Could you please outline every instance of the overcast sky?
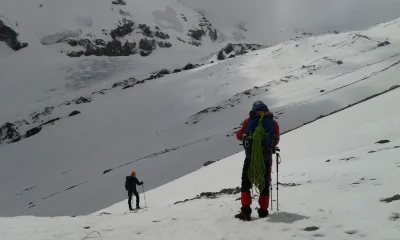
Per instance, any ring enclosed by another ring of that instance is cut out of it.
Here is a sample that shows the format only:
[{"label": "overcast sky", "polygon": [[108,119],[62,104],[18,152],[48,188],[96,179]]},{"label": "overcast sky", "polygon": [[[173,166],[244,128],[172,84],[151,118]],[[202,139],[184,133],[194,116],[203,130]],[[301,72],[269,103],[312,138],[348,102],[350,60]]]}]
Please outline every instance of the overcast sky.
[{"label": "overcast sky", "polygon": [[220,28],[228,27],[240,21],[245,22],[247,26],[253,30],[254,28],[259,29],[258,37],[273,41],[277,41],[280,37],[274,35],[278,32],[291,30],[298,28],[315,33],[320,32],[326,32],[334,30],[342,31],[363,29],[380,22],[384,22],[390,20],[400,17],[400,0],[179,0],[183,3],[205,11],[208,18]]}]

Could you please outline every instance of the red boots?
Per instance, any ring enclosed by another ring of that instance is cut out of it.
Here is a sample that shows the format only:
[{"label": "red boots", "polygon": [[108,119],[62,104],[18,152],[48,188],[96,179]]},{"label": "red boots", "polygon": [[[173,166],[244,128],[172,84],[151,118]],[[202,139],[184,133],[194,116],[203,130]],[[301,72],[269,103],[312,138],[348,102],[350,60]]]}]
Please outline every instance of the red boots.
[{"label": "red boots", "polygon": [[[252,208],[250,207],[252,202],[251,194],[248,192],[241,192],[241,200],[242,206],[241,211],[239,214],[235,215],[235,217],[244,221],[250,221],[251,219]],[[259,198],[259,203],[260,207],[258,210],[258,214],[260,218],[264,218],[268,216],[269,212],[268,211],[270,197],[268,196],[262,196],[262,194]]]}]

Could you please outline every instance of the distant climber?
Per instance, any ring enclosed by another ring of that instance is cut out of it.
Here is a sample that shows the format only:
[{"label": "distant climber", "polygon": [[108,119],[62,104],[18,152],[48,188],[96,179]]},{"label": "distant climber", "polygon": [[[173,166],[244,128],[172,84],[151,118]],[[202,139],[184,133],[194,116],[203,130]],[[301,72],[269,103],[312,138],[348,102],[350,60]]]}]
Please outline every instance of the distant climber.
[{"label": "distant climber", "polygon": [[135,195],[136,199],[136,208],[138,209],[141,207],[139,206],[140,200],[139,195],[136,188],[136,185],[141,185],[143,184],[143,180],[141,183],[136,177],[136,172],[134,171],[132,171],[131,175],[126,177],[125,186],[126,191],[128,191],[128,202],[129,208],[131,211],[133,210],[132,205],[132,195]]},{"label": "distant climber", "polygon": [[236,135],[237,139],[242,141],[245,148],[245,153],[246,155],[242,172],[241,195],[241,202],[242,206],[239,214],[235,215],[235,217],[245,221],[251,220],[251,215],[252,211],[251,206],[252,200],[250,191],[254,183],[260,192],[258,214],[260,218],[264,218],[268,216],[269,201],[270,199],[269,187],[271,179],[272,156],[280,139],[280,135],[279,124],[273,119],[273,115],[269,110],[266,104],[261,101],[257,101],[252,104],[252,109],[249,114],[250,117],[245,120],[241,128]]}]

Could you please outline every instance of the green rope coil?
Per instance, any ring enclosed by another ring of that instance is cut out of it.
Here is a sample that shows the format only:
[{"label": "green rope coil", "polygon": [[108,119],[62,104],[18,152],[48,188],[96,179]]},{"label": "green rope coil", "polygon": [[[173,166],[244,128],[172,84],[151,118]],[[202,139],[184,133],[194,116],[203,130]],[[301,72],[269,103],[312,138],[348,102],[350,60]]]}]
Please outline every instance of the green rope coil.
[{"label": "green rope coil", "polygon": [[254,132],[251,136],[252,140],[252,146],[251,161],[248,173],[248,177],[251,183],[258,189],[260,194],[264,190],[265,186],[265,181],[266,167],[263,156],[262,143],[262,139],[268,135],[262,125],[262,122],[265,115],[261,114],[261,117],[256,128]]}]

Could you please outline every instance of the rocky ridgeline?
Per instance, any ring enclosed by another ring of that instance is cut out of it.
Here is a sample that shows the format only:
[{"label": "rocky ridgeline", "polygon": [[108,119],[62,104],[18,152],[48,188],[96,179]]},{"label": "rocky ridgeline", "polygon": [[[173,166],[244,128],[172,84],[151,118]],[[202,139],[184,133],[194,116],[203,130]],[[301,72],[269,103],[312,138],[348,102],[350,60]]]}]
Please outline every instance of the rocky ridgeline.
[{"label": "rocky ridgeline", "polygon": [[21,136],[18,130],[18,127],[11,123],[5,123],[4,125],[0,127],[0,144],[3,143],[11,143],[19,141],[21,138]]},{"label": "rocky ridgeline", "polygon": [[[109,33],[105,30],[103,30],[103,35],[111,35],[112,40],[107,42],[102,39],[97,39],[93,40],[87,39],[77,39],[69,38],[62,41],[73,47],[79,47],[84,48],[84,50],[76,51],[71,51],[67,53],[68,56],[73,57],[89,56],[93,55],[98,56],[128,56],[136,54],[140,54],[142,56],[149,56],[157,47],[164,48],[169,48],[173,45],[166,40],[170,38],[169,34],[160,31],[158,27],[152,30],[150,27],[145,24],[141,24],[135,25],[135,23],[129,20],[124,19],[115,29],[112,29]],[[145,37],[141,39],[138,42],[125,40],[124,42],[120,39],[135,33],[140,34]]]},{"label": "rocky ridgeline", "polygon": [[[54,125],[55,122],[61,120],[61,117],[53,118],[44,117],[49,115],[54,107],[47,107],[43,112],[39,113],[35,113],[31,114],[32,121],[30,122],[24,119],[13,123],[8,122],[0,126],[0,144],[4,144],[13,143],[17,142],[23,139],[31,137],[41,132],[42,128],[50,125]],[[70,117],[77,115],[81,113],[80,111],[74,110],[67,116]],[[23,127],[28,129],[24,134],[20,127]],[[40,119],[41,116],[44,119]]]},{"label": "rocky ridgeline", "polygon": [[[117,24],[114,29],[103,29],[100,34],[104,35],[96,38],[94,34],[88,33],[83,35],[82,30],[74,31],[65,31],[46,36],[41,41],[43,45],[48,45],[64,43],[72,47],[67,50],[60,51],[70,57],[95,56],[128,56],[138,54],[144,57],[148,56],[157,48],[171,48],[170,35],[162,30],[157,26],[150,26],[129,20],[131,14],[123,9],[127,4],[125,0],[113,0],[111,10],[121,15],[122,19]],[[199,14],[199,24],[189,29],[187,35],[189,37],[183,40],[177,36],[178,41],[196,46],[201,46],[204,38],[207,37],[213,42],[217,41],[219,37],[218,31],[212,25],[202,14]],[[28,46],[24,43],[19,43],[16,39],[17,33],[5,25],[0,20],[0,41],[5,41],[14,49],[18,49]],[[182,19],[187,22],[187,18],[181,13]]]},{"label": "rocky ridgeline", "polygon": [[[103,30],[103,35],[110,35],[113,40],[106,42],[102,39],[97,39],[93,40],[87,39],[79,39],[69,38],[62,41],[73,47],[80,47],[85,49],[83,50],[67,52],[67,56],[74,57],[89,56],[93,55],[100,56],[127,56],[137,54],[139,54],[144,57],[150,55],[157,47],[162,48],[169,48],[173,46],[168,40],[171,37],[166,33],[162,32],[157,26],[153,29],[149,26],[145,24],[137,24],[124,18],[115,29],[112,29],[109,33],[107,30]],[[203,37],[207,36],[214,42],[218,40],[218,34],[216,29],[212,27],[211,23],[202,15],[200,15],[200,22],[198,26],[189,30],[188,35],[191,39],[186,43],[196,46],[201,46]],[[126,40],[123,41],[120,39],[133,34],[141,34],[143,37],[138,42]],[[114,5],[124,5],[125,1],[115,1]],[[179,38],[181,42],[185,43],[187,42]],[[122,15],[126,15],[125,11]]]},{"label": "rocky ridgeline", "polygon": [[[217,31],[212,25],[209,21],[210,20],[206,19],[204,15],[200,14],[199,21],[200,22],[198,26],[193,28],[189,30],[187,35],[191,37],[191,38],[188,43],[195,46],[201,46],[203,37],[207,36],[212,40],[210,41],[214,42],[218,40],[218,35]],[[185,42],[184,40],[178,39],[179,40],[183,42]],[[185,22],[186,21],[188,19],[184,18]]]},{"label": "rocky ridgeline", "polygon": [[17,51],[28,46],[28,43],[22,43],[18,41],[17,36],[18,38],[18,33],[15,31],[10,27],[5,25],[5,24],[1,19],[0,21],[0,41],[5,42],[9,47],[15,51]]},{"label": "rocky ridgeline", "polygon": [[[31,113],[28,118],[20,120],[13,122],[8,122],[0,126],[0,144],[5,144],[17,142],[25,138],[31,137],[41,132],[42,128],[52,125],[63,118],[71,117],[77,115],[81,113],[80,111],[74,110],[69,114],[65,117],[52,117],[55,107],[51,106],[52,107],[46,107],[43,111]],[[91,102],[91,98],[80,97],[70,101],[66,102],[57,107],[65,106],[73,104],[82,104],[86,103]],[[23,129],[29,129],[25,131]]]},{"label": "rocky ridgeline", "polygon": [[116,5],[126,5],[126,2],[123,0],[115,0],[111,2],[113,3],[111,4]]},{"label": "rocky ridgeline", "polygon": [[249,52],[254,51],[265,48],[267,47],[262,45],[256,44],[241,44],[243,43],[235,44],[229,43],[228,45],[219,51],[217,55],[217,59],[221,61],[226,59],[229,58],[233,58],[237,56],[243,55]]},{"label": "rocky ridgeline", "polygon": [[196,64],[188,63],[182,68],[178,68],[173,70],[163,69],[152,72],[149,77],[139,81],[128,81],[126,80],[119,82],[113,84],[113,88],[118,87],[122,87],[122,89],[126,89],[131,88],[139,84],[143,84],[147,81],[156,79],[161,78],[167,75],[184,71],[193,69],[205,65],[203,64]]}]

